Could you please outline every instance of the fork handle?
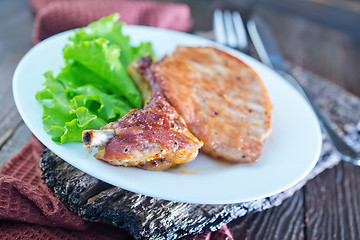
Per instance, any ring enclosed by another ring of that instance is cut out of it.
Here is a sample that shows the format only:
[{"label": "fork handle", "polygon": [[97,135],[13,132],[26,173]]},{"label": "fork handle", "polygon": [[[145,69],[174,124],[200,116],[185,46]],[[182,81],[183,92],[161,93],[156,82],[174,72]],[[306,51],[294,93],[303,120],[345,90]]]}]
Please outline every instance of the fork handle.
[{"label": "fork handle", "polygon": [[331,127],[328,121],[324,118],[323,114],[319,111],[318,107],[316,107],[307,94],[295,78],[286,72],[281,70],[277,70],[277,72],[296,88],[307,101],[316,115],[322,128],[324,132],[344,161],[346,161],[358,166],[360,166],[360,154],[347,144],[344,139],[340,137],[338,133]]}]

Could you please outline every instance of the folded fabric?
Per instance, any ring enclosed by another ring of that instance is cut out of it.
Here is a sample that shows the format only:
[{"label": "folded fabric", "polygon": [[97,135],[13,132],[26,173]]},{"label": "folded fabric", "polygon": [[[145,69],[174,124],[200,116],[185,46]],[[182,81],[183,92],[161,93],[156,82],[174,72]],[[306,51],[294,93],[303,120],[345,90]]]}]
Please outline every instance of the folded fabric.
[{"label": "folded fabric", "polygon": [[[94,223],[85,221],[75,214],[69,211],[61,201],[56,198],[48,188],[40,177],[41,173],[39,166],[39,161],[44,147],[34,136],[32,139],[0,172],[0,220],[3,220],[0,226],[0,239],[107,239],[129,239],[131,235],[124,230],[105,223]],[[225,239],[232,240],[231,234],[226,226],[225,226],[218,231],[213,233],[207,233],[191,237],[185,239]]]},{"label": "folded fabric", "polygon": [[35,29],[33,39],[35,44],[55,34],[75,28],[84,27],[90,23],[104,16],[119,12],[121,16],[120,20],[132,25],[144,25],[180,31],[189,31],[192,26],[192,21],[189,7],[184,4],[162,3],[146,1],[134,1],[104,0],[100,1],[94,0],[77,0],[73,1],[67,0],[62,1],[60,0],[31,0],[31,4],[36,14],[35,23]]}]

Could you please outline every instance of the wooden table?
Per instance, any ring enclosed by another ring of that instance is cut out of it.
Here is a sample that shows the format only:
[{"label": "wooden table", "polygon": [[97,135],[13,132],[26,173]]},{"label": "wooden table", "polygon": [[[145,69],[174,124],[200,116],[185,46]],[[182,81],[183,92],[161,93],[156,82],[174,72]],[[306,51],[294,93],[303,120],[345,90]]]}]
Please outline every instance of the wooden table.
[{"label": "wooden table", "polygon": [[[260,213],[250,214],[234,221],[228,225],[236,239],[360,239],[360,168],[346,163],[341,163],[336,167],[322,173],[280,206]],[[288,8],[264,5],[259,4],[251,9],[264,17],[272,28],[283,51],[285,56],[290,62],[299,65],[336,83],[360,97],[360,29],[351,29],[351,21],[347,24],[345,18],[338,21],[333,21],[326,25],[326,21],[320,20],[309,14],[302,14]],[[10,160],[29,140],[30,132],[24,124],[16,109],[13,99],[11,86],[13,73],[17,64],[21,58],[32,46],[32,35],[34,18],[27,0],[2,0],[0,4],[0,128],[0,167]],[[195,23],[194,31],[206,31],[211,29],[211,11],[220,3],[215,1],[208,2],[204,0],[192,1],[182,1],[191,5]],[[347,4],[352,4],[353,10],[360,9],[358,1],[343,1]],[[344,29],[334,23],[343,21]],[[233,6],[235,1],[225,1]],[[281,1],[277,0],[278,6]],[[358,19],[356,15],[353,19]]]}]

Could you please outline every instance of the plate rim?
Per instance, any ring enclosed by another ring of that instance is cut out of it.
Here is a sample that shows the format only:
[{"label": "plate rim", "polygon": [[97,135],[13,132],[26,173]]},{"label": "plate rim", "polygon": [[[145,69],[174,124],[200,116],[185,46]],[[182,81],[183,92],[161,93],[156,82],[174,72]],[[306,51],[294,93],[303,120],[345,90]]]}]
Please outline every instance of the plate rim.
[{"label": "plate rim", "polygon": [[[303,179],[314,167],[320,156],[322,144],[321,137],[321,132],[319,124],[315,115],[306,101],[301,97],[304,107],[310,109],[310,114],[316,120],[315,124],[317,129],[318,144],[317,149],[314,155],[314,159],[311,166],[308,167],[307,171],[304,171],[301,177],[293,182],[285,184],[281,191],[274,192],[273,194],[254,199],[245,199],[239,202],[237,199],[229,199],[225,201],[219,201],[217,200],[213,201],[210,199],[207,201],[196,201],[190,200],[190,201],[178,199],[171,199],[165,198],[161,195],[151,194],[144,192],[140,192],[137,190],[132,188],[121,186],[118,184],[113,184],[113,181],[105,181],[125,189],[129,191],[138,192],[141,194],[147,195],[152,197],[165,199],[170,201],[185,202],[201,204],[224,204],[246,202],[270,196],[281,192],[292,187]],[[38,132],[32,131],[34,127],[22,109],[19,97],[16,91],[18,82],[17,81],[19,73],[23,65],[32,54],[40,49],[50,41],[59,37],[69,35],[77,29],[60,33],[52,36],[43,41],[32,48],[24,55],[17,66],[13,76],[12,86],[13,90],[13,94],[16,106],[24,122],[35,136],[42,142]],[[279,79],[282,79],[283,83],[285,83],[293,89],[293,87],[277,73],[274,70],[259,62],[255,59],[240,52],[229,48],[220,44],[204,38],[187,33],[185,33],[169,30],[145,26],[127,25],[127,29],[135,28],[140,29],[147,29],[151,31],[159,31],[167,33],[190,37],[204,41],[204,40],[213,46],[238,58],[240,58],[237,55],[243,56],[239,59],[243,61],[242,57],[250,58],[258,64],[277,75]],[[71,163],[66,159],[62,157],[63,160],[76,167],[76,164]],[[46,143],[42,143],[48,148],[52,150]],[[90,175],[88,172],[80,169]],[[257,74],[258,72],[254,69]],[[250,65],[246,62],[247,65]],[[298,93],[299,96],[302,96]]]}]

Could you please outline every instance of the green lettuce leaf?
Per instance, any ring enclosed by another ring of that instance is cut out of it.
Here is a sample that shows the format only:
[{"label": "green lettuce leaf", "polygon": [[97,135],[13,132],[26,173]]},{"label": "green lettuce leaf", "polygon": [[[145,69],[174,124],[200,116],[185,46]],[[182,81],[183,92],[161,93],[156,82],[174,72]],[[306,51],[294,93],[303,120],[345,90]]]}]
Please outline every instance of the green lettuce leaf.
[{"label": "green lettuce leaf", "polygon": [[[136,47],[130,44],[130,38],[122,33],[122,29],[125,24],[123,23],[117,23],[120,17],[120,14],[115,14],[108,16],[101,19],[100,20],[90,24],[88,27],[90,31],[89,35],[93,38],[103,38],[108,40],[112,44],[119,46],[121,50],[120,58],[121,62],[124,66],[129,66],[127,65],[140,57],[150,55],[155,62],[155,59],[152,48],[150,43],[143,43]],[[79,34],[82,35],[81,31]]]},{"label": "green lettuce leaf", "polygon": [[66,65],[56,77],[51,71],[44,74],[46,80],[44,84],[45,88],[36,94],[36,100],[43,104],[43,123],[45,131],[51,135],[53,141],[59,144],[70,142],[82,142],[81,136],[83,131],[89,129],[98,129],[111,121],[115,121],[128,113],[131,108],[142,108],[142,96],[128,75],[126,69],[127,65],[133,61],[143,56],[149,55],[153,57],[152,45],[148,43],[142,43],[138,46],[130,46],[130,38],[122,33],[123,23],[117,23],[120,15],[114,14],[90,24],[86,30],[80,29],[70,38],[64,49],[64,57]]},{"label": "green lettuce leaf", "polygon": [[73,59],[92,71],[104,80],[103,84],[106,84],[112,88],[119,94],[127,98],[127,99],[135,108],[142,108],[142,97],[135,85],[128,75],[125,67],[121,63],[119,59],[120,53],[120,48],[115,45],[110,45],[107,39],[99,38],[91,41],[85,41],[78,43],[70,42],[65,46],[64,53],[65,59]]}]

